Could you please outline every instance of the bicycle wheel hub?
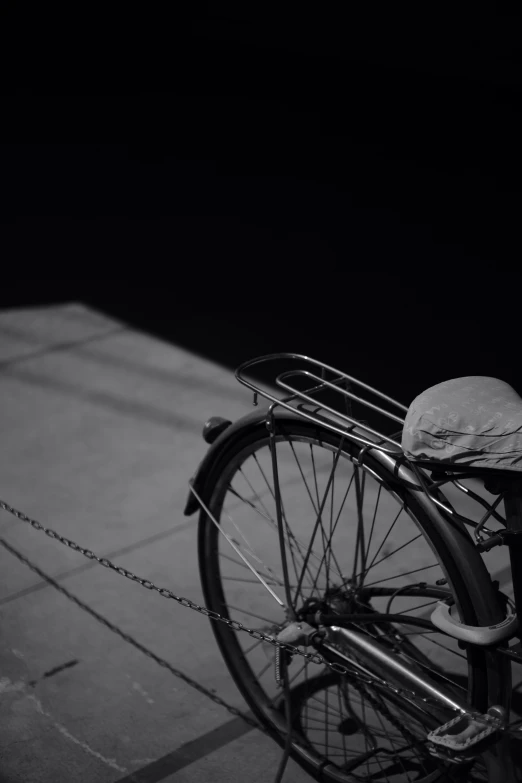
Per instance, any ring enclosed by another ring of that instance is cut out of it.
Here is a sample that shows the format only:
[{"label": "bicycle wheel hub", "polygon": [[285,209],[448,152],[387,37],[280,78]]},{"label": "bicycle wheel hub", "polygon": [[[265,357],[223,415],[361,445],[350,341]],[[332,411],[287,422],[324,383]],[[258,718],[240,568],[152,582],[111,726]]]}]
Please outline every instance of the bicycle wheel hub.
[{"label": "bicycle wheel hub", "polygon": [[[300,610],[296,613],[298,620],[302,621],[311,622],[311,618],[317,616],[317,613],[328,614],[348,614],[360,611],[356,597],[356,589],[350,587],[346,590],[346,584],[341,587],[334,586],[326,590],[322,599],[314,597],[305,600]],[[313,621],[312,624],[318,624]]]}]

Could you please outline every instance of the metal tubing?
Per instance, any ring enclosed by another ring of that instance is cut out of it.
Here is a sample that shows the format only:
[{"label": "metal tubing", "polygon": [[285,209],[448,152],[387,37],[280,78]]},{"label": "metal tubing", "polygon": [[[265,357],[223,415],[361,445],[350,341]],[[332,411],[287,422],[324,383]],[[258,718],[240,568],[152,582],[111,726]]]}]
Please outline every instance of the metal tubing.
[{"label": "metal tubing", "polygon": [[[522,488],[520,485],[506,492],[504,496],[504,503],[506,515],[507,538],[509,548],[511,567],[511,575],[513,586],[513,593],[519,624],[522,620],[522,570],[521,566],[522,560]],[[520,631],[518,635],[521,639]]]},{"label": "metal tubing", "polygon": [[[293,412],[297,412],[300,416],[342,436],[349,434],[353,441],[370,446],[376,446],[379,450],[392,454],[401,454],[401,446],[399,442],[390,437],[379,432],[368,425],[315,399],[310,395],[328,389],[339,392],[347,399],[352,399],[371,410],[380,413],[396,423],[404,424],[404,419],[395,413],[338,386],[340,381],[344,381],[374,395],[405,414],[408,408],[391,397],[345,373],[305,355],[288,353],[280,353],[263,356],[243,363],[236,371],[237,380],[255,393]],[[290,396],[279,398],[275,389],[266,390],[246,378],[244,374],[247,369],[275,360],[302,361],[321,369],[322,378],[307,369],[288,370],[278,374],[274,379],[275,385],[290,392]],[[334,416],[344,424],[343,428],[300,409],[299,411],[288,403],[298,401],[314,405],[317,409]],[[283,379],[295,376],[307,377],[320,383],[305,391],[301,391],[285,383]],[[326,372],[333,374],[333,379],[326,379]],[[359,433],[354,433],[354,427],[358,427]],[[372,438],[377,438],[376,444]]]},{"label": "metal tubing", "polygon": [[[304,392],[299,392],[287,384],[284,383],[279,379],[283,376],[279,376],[276,380],[277,385],[293,393],[301,399],[326,411],[342,419],[351,424],[356,426],[373,435],[395,445],[400,448],[400,444],[395,440],[379,432],[368,425],[362,423],[358,420],[340,412],[328,405],[321,403],[314,399]],[[368,407],[379,411],[383,410],[370,403],[366,403],[354,395],[347,395],[358,401],[360,401]],[[394,416],[393,414],[385,414],[390,418],[404,424],[404,420]],[[371,442],[368,443],[371,445],[376,445]],[[327,385],[327,382],[323,382]]]},{"label": "metal tubing", "polygon": [[[412,691],[422,698],[428,698],[437,701],[441,707],[458,711],[462,714],[469,714],[471,710],[469,705],[439,688],[406,665],[395,655],[387,651],[370,637],[352,630],[331,625],[326,632],[326,648],[328,640],[338,645],[343,645],[352,650],[356,656],[361,658],[368,668],[368,672],[373,673],[377,668],[377,673],[396,687]],[[357,661],[350,658],[348,648],[345,656],[335,648],[334,652],[344,658],[356,667],[363,668]]]},{"label": "metal tubing", "polygon": [[289,370],[278,375],[276,380],[279,385],[291,392],[299,393],[293,387],[283,382],[283,379],[295,376],[302,376],[309,377],[320,382],[320,384],[325,385],[333,390],[338,392],[349,398],[354,400],[382,414],[400,424],[404,424],[404,419],[378,406],[373,403],[363,399],[352,393],[325,379],[322,379],[309,371],[305,370]]},{"label": "metal tubing", "polygon": [[275,425],[273,413],[274,405],[271,405],[267,417],[267,425],[269,432],[269,440],[273,472],[274,486],[274,493],[276,505],[276,511],[280,548],[287,605],[286,609],[287,617],[292,621],[296,619],[296,614],[292,602],[285,545],[284,526],[286,519],[283,519],[283,514],[278,471],[276,449],[276,440]]},{"label": "metal tubing", "polygon": [[245,379],[241,379],[241,373],[248,368],[264,362],[280,359],[297,359],[307,361],[321,368],[336,374],[370,392],[392,404],[405,412],[408,412],[408,407],[389,396],[369,385],[324,363],[302,354],[290,353],[276,353],[255,358],[242,363],[236,371],[236,377],[243,383]]}]

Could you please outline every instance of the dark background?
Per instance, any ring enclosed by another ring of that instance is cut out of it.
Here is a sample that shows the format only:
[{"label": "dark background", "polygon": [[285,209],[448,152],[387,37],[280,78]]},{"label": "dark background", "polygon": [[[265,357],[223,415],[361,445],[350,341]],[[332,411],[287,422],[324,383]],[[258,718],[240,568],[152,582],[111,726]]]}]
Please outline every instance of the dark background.
[{"label": "dark background", "polygon": [[356,10],[349,5],[197,3],[180,12],[145,10],[117,15],[39,10],[6,21],[1,34],[6,61],[3,104],[4,132],[0,155],[2,192],[2,307],[19,307],[81,301],[232,368],[245,359],[270,351],[299,351],[324,360],[408,402],[425,387],[456,375],[496,375],[522,389],[519,266],[521,96],[520,17],[475,8],[470,12]]}]

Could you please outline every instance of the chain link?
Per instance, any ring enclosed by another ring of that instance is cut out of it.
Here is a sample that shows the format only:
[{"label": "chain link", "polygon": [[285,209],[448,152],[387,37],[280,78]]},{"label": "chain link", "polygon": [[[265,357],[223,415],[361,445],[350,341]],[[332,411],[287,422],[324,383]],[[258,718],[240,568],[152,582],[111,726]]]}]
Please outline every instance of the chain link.
[{"label": "chain link", "polygon": [[[413,691],[396,687],[381,679],[362,674],[356,667],[348,668],[338,663],[331,663],[318,653],[307,653],[293,645],[277,641],[274,637],[265,634],[258,630],[249,628],[237,621],[222,616],[218,613],[194,602],[186,597],[178,596],[167,588],[159,587],[149,580],[141,578],[125,568],[114,564],[108,558],[100,557],[90,550],[82,547],[11,506],[0,498],[0,508],[20,520],[29,524],[35,529],[43,532],[49,537],[76,551],[91,560],[95,560],[101,565],[112,570],[150,590],[154,590],[163,597],[172,599],[182,606],[192,609],[213,620],[222,622],[235,630],[244,632],[258,640],[300,656],[313,663],[322,664],[338,674],[347,675],[367,685],[384,687],[401,697],[422,702],[428,706],[440,706],[436,700],[420,696]],[[64,593],[68,592],[53,580],[45,575],[35,566],[29,566]],[[164,667],[166,662],[143,648],[146,653]],[[485,720],[482,716],[470,711],[466,716],[475,720]],[[4,542],[4,546],[21,559],[26,559]],[[139,644],[118,630],[119,634],[136,646]],[[68,594],[74,602],[85,607],[78,599]],[[103,618],[99,618],[106,625],[114,630],[114,627]],[[230,712],[234,709],[223,703]],[[87,607],[89,613],[96,614],[93,610]],[[243,714],[238,711],[238,716],[245,718]],[[520,736],[520,732],[513,732],[516,736]],[[222,700],[214,699],[218,704]],[[259,729],[259,724],[252,722]],[[456,714],[461,714],[457,709]],[[391,720],[396,725],[395,720]]]}]

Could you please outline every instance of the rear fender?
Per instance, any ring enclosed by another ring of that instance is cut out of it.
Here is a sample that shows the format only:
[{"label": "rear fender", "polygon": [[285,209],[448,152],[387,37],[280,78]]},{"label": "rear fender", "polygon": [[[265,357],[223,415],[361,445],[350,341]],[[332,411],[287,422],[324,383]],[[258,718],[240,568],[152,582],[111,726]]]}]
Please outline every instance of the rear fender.
[{"label": "rear fender", "polygon": [[[228,426],[217,438],[208,449],[195,474],[189,483],[204,501],[206,480],[214,464],[224,450],[229,448],[234,439],[243,437],[250,431],[266,425],[267,409],[263,408],[251,412]],[[199,508],[199,502],[191,490],[184,511],[185,516],[193,515]],[[275,409],[273,414],[275,419],[296,420],[303,420],[298,416],[284,409]]]}]

